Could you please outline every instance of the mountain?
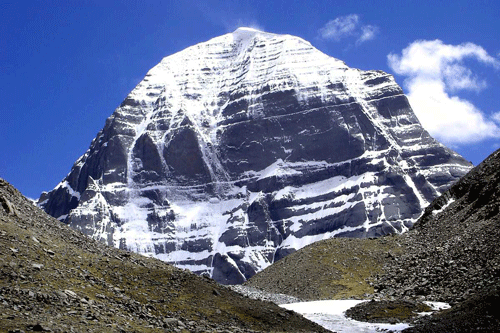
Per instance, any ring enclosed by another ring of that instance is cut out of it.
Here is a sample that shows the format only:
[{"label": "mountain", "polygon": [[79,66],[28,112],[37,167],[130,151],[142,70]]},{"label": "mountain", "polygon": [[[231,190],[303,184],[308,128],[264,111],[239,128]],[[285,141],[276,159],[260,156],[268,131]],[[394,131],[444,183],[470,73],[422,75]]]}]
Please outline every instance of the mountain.
[{"label": "mountain", "polygon": [[[429,205],[410,231],[400,235],[393,235],[372,239],[329,239],[312,244],[284,258],[250,278],[245,284],[270,292],[287,294],[308,300],[349,298],[387,300],[392,302],[379,312],[383,315],[378,320],[384,320],[383,316],[397,308],[397,302],[423,300],[449,302],[452,308],[429,317],[419,319],[408,332],[492,332],[500,330],[500,249],[498,245],[500,238],[500,150],[497,150]],[[366,302],[361,305],[357,312],[366,318],[375,313],[380,302]]]},{"label": "mountain", "polygon": [[108,119],[84,155],[78,159],[67,176],[51,191],[40,196],[39,205],[49,214],[90,236],[107,244],[155,257],[198,273],[206,273],[221,283],[240,283],[277,260],[312,242],[331,237],[373,237],[407,230],[422,213],[424,207],[469,170],[472,166],[460,156],[434,140],[420,124],[401,89],[390,74],[379,71],[364,71],[350,68],[340,60],[327,56],[299,37],[267,33],[247,28],[240,28],[233,32],[190,47],[164,59],[152,69]]},{"label": "mountain", "polygon": [[290,311],[285,310],[270,302],[261,302],[244,297],[206,277],[200,277],[188,271],[176,268],[157,259],[150,258],[104,245],[61,223],[35,206],[8,183],[0,178],[0,332],[44,331],[49,332],[257,332],[327,332],[323,328]]}]

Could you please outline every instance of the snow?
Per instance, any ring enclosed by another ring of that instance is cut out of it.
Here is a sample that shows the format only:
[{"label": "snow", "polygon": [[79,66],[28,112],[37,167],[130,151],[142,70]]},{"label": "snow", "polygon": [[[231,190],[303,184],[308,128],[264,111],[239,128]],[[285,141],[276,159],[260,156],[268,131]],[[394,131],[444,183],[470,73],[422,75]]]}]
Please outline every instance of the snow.
[{"label": "snow", "polygon": [[[244,261],[260,271],[274,262],[268,254],[274,253],[276,248],[292,248],[297,250],[313,242],[333,237],[338,234],[374,226],[367,221],[363,226],[353,227],[343,227],[334,231],[316,235],[297,237],[293,234],[301,229],[301,224],[335,215],[360,203],[355,199],[356,193],[342,194],[342,191],[358,187],[357,193],[361,193],[368,208],[378,206],[389,194],[384,193],[384,187],[377,186],[377,175],[372,172],[349,177],[339,176],[301,186],[287,186],[273,193],[275,200],[286,198],[297,200],[317,198],[326,194],[337,193],[339,195],[325,197],[312,204],[300,204],[292,205],[288,208],[294,215],[282,221],[292,233],[278,245],[268,241],[258,246],[249,242],[247,236],[247,229],[255,225],[247,220],[246,208],[256,201],[263,200],[265,196],[263,192],[251,192],[245,187],[239,187],[229,182],[219,182],[226,187],[225,196],[208,196],[199,191],[203,188],[199,186],[181,186],[162,183],[157,185],[135,184],[136,188],[128,188],[125,184],[115,183],[104,185],[94,183],[95,190],[118,193],[125,191],[128,195],[127,201],[121,206],[110,207],[100,193],[87,203],[87,208],[80,206],[72,213],[84,215],[95,215],[95,211],[109,211],[121,220],[120,227],[112,224],[115,230],[113,237],[115,246],[119,245],[122,238],[126,238],[126,245],[129,250],[152,256],[190,270],[211,272],[213,268],[208,264],[200,264],[215,254],[239,253]],[[249,178],[262,179],[275,176],[285,177],[328,167],[333,165],[322,161],[287,162],[280,159],[264,169],[245,176]],[[154,231],[147,223],[148,214],[152,212],[151,204],[157,217],[165,217],[173,211],[176,222],[160,231]],[[237,235],[247,239],[242,246],[238,245],[227,246],[218,240],[230,228],[238,229]],[[161,191],[169,201],[169,206],[160,206],[140,195],[141,191]],[[94,224],[93,238],[106,239],[106,223],[112,223],[109,217],[102,221]],[[180,250],[187,243],[196,240],[207,243],[208,247],[197,252]],[[175,244],[175,249],[167,253],[155,253],[155,247],[167,244]],[[386,165],[385,159],[379,157],[381,152],[367,152],[361,158],[368,157],[378,159]],[[136,134],[144,131],[145,122],[141,122],[136,127]],[[378,223],[385,221],[385,215],[382,214]],[[353,161],[345,161],[337,164],[351,163]],[[128,182],[133,182],[129,176]]]},{"label": "snow", "polygon": [[277,161],[272,164],[262,171],[261,171],[260,175],[259,180],[262,179],[268,178],[274,176],[288,176],[301,174],[302,173],[292,168],[285,163],[282,159],[278,159]]},{"label": "snow", "polygon": [[431,307],[432,310],[435,311],[443,310],[451,308],[451,307],[448,303],[442,302],[438,302],[424,301],[424,303]]},{"label": "snow", "polygon": [[454,202],[455,202],[455,199],[453,198],[449,198],[446,204],[441,207],[441,208],[437,210],[433,210],[432,213],[434,215],[436,215],[442,212],[443,211]]},{"label": "snow", "polygon": [[261,31],[254,28],[248,27],[240,27],[232,33],[232,35],[234,39],[234,41],[244,40],[248,40],[256,37],[256,35],[259,35],[259,37],[272,38],[278,36],[278,35]]},{"label": "snow", "polygon": [[[344,333],[371,333],[385,331],[399,332],[411,326],[403,323],[397,324],[367,323],[350,319],[345,316],[345,311],[354,306],[361,303],[366,302],[366,300],[323,300],[321,301],[316,301],[295,303],[279,305],[282,307],[296,312],[303,315],[306,318],[317,323],[325,328],[335,332]],[[450,307],[447,303],[437,302],[425,302],[435,311],[442,309],[446,309]]]},{"label": "snow", "polygon": [[380,330],[391,330],[395,332],[399,332],[406,328],[411,327],[407,324],[378,324],[362,322],[350,319],[344,315],[345,311],[352,307],[366,301],[360,300],[325,300],[321,301],[304,302],[280,305],[282,307],[291,310],[301,314],[306,318],[330,330],[341,333],[363,333],[380,332]]},{"label": "snow", "polygon": [[331,232],[326,232],[321,234],[313,235],[308,235],[298,238],[292,234],[285,239],[280,246],[283,248],[290,248],[298,250],[308,245],[318,241],[327,239],[335,237],[335,235],[360,229],[360,227],[351,227],[345,226],[341,228]]},{"label": "snow", "polygon": [[58,184],[55,188],[56,190],[59,188],[65,188],[70,195],[77,198],[79,201],[80,197],[80,193],[74,190],[69,183],[65,180],[64,180]]}]

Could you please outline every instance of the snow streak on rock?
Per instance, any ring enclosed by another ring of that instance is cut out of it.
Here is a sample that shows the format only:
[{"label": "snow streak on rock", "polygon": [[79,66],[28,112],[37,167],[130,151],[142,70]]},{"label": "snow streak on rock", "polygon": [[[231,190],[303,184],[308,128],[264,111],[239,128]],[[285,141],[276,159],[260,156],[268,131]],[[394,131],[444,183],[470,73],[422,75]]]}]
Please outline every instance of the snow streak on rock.
[{"label": "snow streak on rock", "polygon": [[91,236],[113,245],[156,257],[200,273],[207,272],[221,283],[239,283],[280,258],[312,242],[334,236],[369,237],[404,231],[420,216],[423,208],[471,167],[463,158],[434,140],[421,126],[392,76],[380,71],[360,71],[322,53],[301,38],[267,33],[241,27],[236,31],[193,46],[163,59],[127,97],[111,116],[86,153],[76,162],[68,176],[51,192],[42,194],[39,203],[50,214]]}]

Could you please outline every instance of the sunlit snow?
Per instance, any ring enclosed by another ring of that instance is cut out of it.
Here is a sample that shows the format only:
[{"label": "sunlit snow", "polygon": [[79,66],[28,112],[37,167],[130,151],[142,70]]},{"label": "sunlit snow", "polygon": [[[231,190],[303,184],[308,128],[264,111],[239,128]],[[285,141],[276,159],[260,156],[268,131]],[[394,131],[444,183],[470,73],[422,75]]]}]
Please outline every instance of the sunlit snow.
[{"label": "sunlit snow", "polygon": [[[399,324],[382,324],[361,322],[348,318],[344,315],[345,311],[354,306],[367,301],[363,300],[323,300],[321,301],[304,302],[279,305],[282,307],[296,312],[301,314],[306,318],[332,331],[342,333],[371,333],[385,331],[400,332],[411,325],[401,323]],[[448,304],[440,302],[425,302],[434,310],[450,308]]]}]

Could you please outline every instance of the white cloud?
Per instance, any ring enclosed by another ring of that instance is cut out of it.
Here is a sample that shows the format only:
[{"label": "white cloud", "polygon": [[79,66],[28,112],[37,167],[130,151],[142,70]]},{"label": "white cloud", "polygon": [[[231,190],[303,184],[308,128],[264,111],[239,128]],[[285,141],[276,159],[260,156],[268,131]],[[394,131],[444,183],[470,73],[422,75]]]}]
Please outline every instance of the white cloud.
[{"label": "white cloud", "polygon": [[467,90],[473,90],[478,92],[486,87],[487,85],[485,80],[481,80],[474,76],[471,70],[461,65],[453,64],[455,65],[450,65],[443,69],[443,76],[450,91]]},{"label": "white cloud", "polygon": [[350,15],[338,17],[328,22],[321,28],[318,31],[320,38],[330,40],[339,41],[344,38],[351,37],[356,37],[357,39],[356,44],[358,45],[366,41],[374,39],[379,30],[378,27],[370,25],[361,25],[360,17],[356,14],[350,14]]},{"label": "white cloud", "polygon": [[400,55],[394,54],[388,54],[388,64],[395,73],[407,77],[404,84],[408,91],[408,98],[413,109],[423,126],[432,135],[444,143],[452,145],[478,142],[488,138],[500,137],[500,129],[496,122],[500,123],[500,115],[496,118],[487,116],[469,101],[456,95],[458,91],[467,90],[479,92],[487,86],[486,81],[476,76],[463,62],[467,59],[472,59],[484,65],[499,69],[500,61],[490,55],[480,46],[470,43],[458,45],[448,45],[439,40],[428,41],[422,40],[411,43]]},{"label": "white cloud", "polygon": [[374,39],[379,30],[378,27],[371,25],[361,26],[361,36],[358,38],[357,43],[358,44]]},{"label": "white cloud", "polygon": [[500,124],[500,111],[495,113],[494,113],[491,118],[496,122]]},{"label": "white cloud", "polygon": [[359,16],[355,14],[351,14],[351,15],[339,17],[335,19],[330,21],[323,27],[319,30],[320,36],[324,39],[332,39],[338,41],[343,38],[352,35],[356,29],[359,21]]}]

